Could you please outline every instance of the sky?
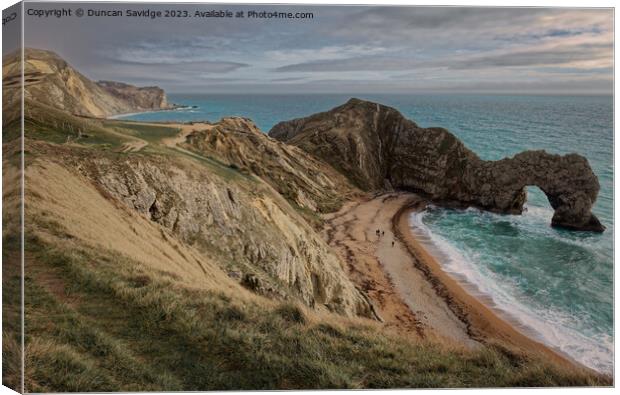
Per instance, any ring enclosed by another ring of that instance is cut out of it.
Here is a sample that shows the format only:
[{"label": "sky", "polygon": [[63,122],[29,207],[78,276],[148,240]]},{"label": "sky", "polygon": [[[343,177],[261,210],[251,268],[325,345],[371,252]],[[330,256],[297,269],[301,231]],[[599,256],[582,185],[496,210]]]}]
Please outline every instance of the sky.
[{"label": "sky", "polygon": [[[200,18],[65,17],[64,18],[25,16],[25,45],[32,47],[53,50],[88,77],[95,80],[115,80],[140,85],[157,85],[172,93],[488,93],[515,94],[613,94],[613,13],[611,9],[537,8],[382,7],[336,6],[176,5],[171,8],[190,12],[215,10],[250,11],[312,12],[312,19]],[[73,9],[111,10],[170,9],[167,5],[72,3],[64,6]],[[25,7],[40,10],[63,7],[61,3],[49,4],[28,3]]]}]

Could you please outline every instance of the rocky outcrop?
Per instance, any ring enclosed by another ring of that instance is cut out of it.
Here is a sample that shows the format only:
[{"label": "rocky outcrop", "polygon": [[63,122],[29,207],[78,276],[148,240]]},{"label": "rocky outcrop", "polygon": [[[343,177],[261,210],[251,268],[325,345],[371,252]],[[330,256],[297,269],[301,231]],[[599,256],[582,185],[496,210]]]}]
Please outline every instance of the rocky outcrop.
[{"label": "rocky outcrop", "polygon": [[254,123],[248,119],[236,117],[222,119],[209,127],[197,129],[187,136],[183,147],[206,156],[213,157],[234,168],[254,174],[264,180],[295,206],[313,212],[329,212],[336,211],[347,196],[351,195],[355,189],[345,177],[320,160],[295,146],[288,145],[270,138],[256,127]]},{"label": "rocky outcrop", "polygon": [[260,180],[230,169],[214,167],[187,159],[163,157],[156,158],[138,155],[115,158],[87,150],[80,152],[74,148],[64,148],[33,144],[30,148],[49,156],[43,149],[53,149],[65,166],[79,171],[96,186],[103,195],[142,215],[170,231],[179,240],[198,249],[215,262],[233,278],[259,294],[278,299],[300,300],[312,308],[327,310],[350,316],[375,317],[373,307],[364,294],[356,288],[346,275],[337,256],[314,229],[275,191]]},{"label": "rocky outcrop", "polygon": [[[112,115],[140,111],[166,109],[170,107],[162,90],[154,87],[140,88],[125,84],[108,82],[100,85],[92,81],[80,73],[54,52],[30,48],[26,48],[24,52],[24,100],[32,101],[58,109],[74,115],[92,117],[106,117]],[[19,105],[21,86],[21,54],[17,52],[3,58],[3,109],[9,109]],[[7,120],[3,120],[3,124],[7,124]]]},{"label": "rocky outcrop", "polygon": [[108,81],[98,81],[97,85],[102,88],[110,94],[126,102],[133,109],[140,111],[159,109],[169,109],[174,107],[168,103],[166,95],[163,89],[155,86],[151,87],[138,87],[120,82]]},{"label": "rocky outcrop", "polygon": [[603,231],[604,227],[591,211],[599,190],[599,183],[586,158],[576,154],[561,156],[539,151],[528,151],[500,161],[483,161],[451,133],[441,128],[422,128],[404,117],[393,108],[357,99],[352,99],[345,104],[326,112],[299,119],[279,123],[269,132],[270,136],[301,148],[321,158],[339,170],[358,186],[366,191],[395,188],[420,192],[439,202],[477,207],[496,212],[518,214],[522,212],[526,197],[526,185],[537,185],[546,195],[555,211],[551,225],[576,230]]}]

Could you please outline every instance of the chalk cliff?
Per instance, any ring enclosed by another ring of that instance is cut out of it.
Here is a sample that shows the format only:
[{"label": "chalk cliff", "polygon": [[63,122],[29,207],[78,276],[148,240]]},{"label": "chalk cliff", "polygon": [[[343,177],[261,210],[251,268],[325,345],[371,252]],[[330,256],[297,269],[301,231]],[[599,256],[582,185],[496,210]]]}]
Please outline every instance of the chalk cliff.
[{"label": "chalk cliff", "polygon": [[[24,52],[24,85],[25,99],[53,107],[74,115],[93,117],[105,117],[117,114],[141,111],[166,109],[171,108],[162,89],[156,87],[140,88],[127,84],[111,82],[105,82],[95,83],[75,69],[55,53],[50,51],[30,48],[26,48]],[[5,125],[17,116],[17,112],[11,112],[10,108],[18,108],[21,97],[21,55],[18,51],[3,57],[3,106],[4,112],[10,116],[3,121]]]},{"label": "chalk cliff", "polygon": [[164,90],[156,86],[148,87],[137,87],[126,83],[111,81],[98,81],[96,84],[111,95],[127,103],[129,108],[136,111],[142,111],[158,109],[168,109],[174,107],[168,103]]}]

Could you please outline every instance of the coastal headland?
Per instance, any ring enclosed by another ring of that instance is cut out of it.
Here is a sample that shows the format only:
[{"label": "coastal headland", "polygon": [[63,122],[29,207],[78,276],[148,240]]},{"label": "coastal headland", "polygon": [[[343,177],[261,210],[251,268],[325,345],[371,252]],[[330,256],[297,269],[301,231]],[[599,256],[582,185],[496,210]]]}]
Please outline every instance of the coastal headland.
[{"label": "coastal headland", "polygon": [[[439,128],[422,129],[390,107],[355,99],[327,112],[279,124],[267,135],[248,118],[230,117],[214,122],[138,122],[109,118],[115,114],[170,109],[163,91],[155,87],[140,88],[120,83],[90,81],[53,52],[28,49],[27,54],[23,140],[19,108],[18,59],[5,58],[3,139],[4,225],[3,288],[7,295],[20,295],[20,158],[24,159],[25,228],[26,294],[25,386],[29,392],[101,391],[165,391],[263,389],[393,388],[611,385],[613,379],[577,364],[527,336],[447,273],[409,229],[408,214],[430,202],[518,215],[523,208],[523,188],[533,183],[545,191],[555,212],[552,226],[601,232],[603,227],[591,211],[598,192],[598,181],[585,158],[576,154],[560,156],[532,150],[498,162],[482,161],[449,132]],[[21,305],[17,298],[7,298],[4,305],[3,350],[5,357],[4,381],[16,388],[21,370],[19,316]]]}]

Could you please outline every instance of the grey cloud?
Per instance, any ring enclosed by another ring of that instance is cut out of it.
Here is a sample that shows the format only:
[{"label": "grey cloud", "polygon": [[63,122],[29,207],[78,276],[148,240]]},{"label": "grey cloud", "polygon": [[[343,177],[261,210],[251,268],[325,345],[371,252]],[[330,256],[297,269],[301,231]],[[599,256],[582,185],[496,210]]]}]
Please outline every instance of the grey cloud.
[{"label": "grey cloud", "polygon": [[[469,29],[473,32],[493,28],[512,29],[516,32],[523,32],[541,24],[541,18],[573,12],[573,17],[581,21],[582,27],[592,25],[587,19],[594,15],[613,15],[613,9],[530,8],[526,7],[515,8],[509,7],[368,7],[351,17],[362,32],[367,28],[371,29],[379,29],[385,32],[391,32],[395,30],[405,28],[407,32],[413,29],[450,31],[460,29]],[[566,30],[560,21],[557,26],[553,26],[551,29],[541,26],[545,30],[561,31]],[[342,25],[342,31],[347,31],[348,25]],[[610,28],[611,19],[606,22]]]},{"label": "grey cloud", "polygon": [[323,72],[330,71],[334,72],[359,71],[404,70],[411,69],[420,63],[412,59],[382,57],[353,57],[355,58],[338,59],[319,61],[315,61],[293,64],[279,67],[274,69],[274,71],[281,72]]},{"label": "grey cloud", "polygon": [[[504,34],[508,31],[520,31],[514,27],[526,28],[535,24],[537,18],[549,12],[549,9],[515,8],[431,7],[373,7],[364,10],[345,19],[330,32],[334,35],[351,39],[360,38],[364,40],[374,40],[382,42],[390,42],[396,39],[406,39],[413,40],[419,43],[433,45],[427,38],[440,36],[448,39],[448,41],[462,42],[473,36],[486,35],[483,40],[490,41],[496,35]],[[443,42],[439,45],[446,45],[450,42]],[[480,46],[485,43],[475,43]],[[488,35],[488,31],[495,34]]]},{"label": "grey cloud", "polygon": [[286,78],[279,78],[271,79],[271,81],[276,82],[286,82],[297,81],[301,81],[305,79],[301,77],[288,77]]},{"label": "grey cloud", "polygon": [[393,26],[423,29],[442,29],[460,27],[479,27],[483,25],[496,25],[506,20],[516,21],[529,20],[537,16],[547,13],[549,9],[523,8],[512,8],[466,7],[373,7],[360,12],[356,17],[361,23],[379,27],[383,23],[388,23]]},{"label": "grey cloud", "polygon": [[546,66],[536,69],[540,72],[546,73],[551,76],[559,74],[591,75],[606,75],[610,76],[613,75],[614,67],[597,67],[585,69],[581,68],[567,67]]},{"label": "grey cloud", "polygon": [[446,65],[450,68],[455,69],[477,69],[495,67],[516,67],[529,66],[558,65],[565,64],[576,61],[593,60],[608,57],[612,49],[611,45],[583,45],[553,50],[527,50],[508,53],[473,57],[469,59],[452,61],[451,59]]},{"label": "grey cloud", "polygon": [[[531,90],[546,88],[557,90],[561,88],[589,91],[594,87],[607,93],[609,87],[599,79],[610,79],[612,74],[613,9],[415,7],[267,6],[177,4],[180,9],[294,9],[315,12],[315,19],[306,21],[260,20],[233,21],[192,18],[185,21],[163,19],[158,21],[118,18],[25,19],[29,26],[25,39],[27,45],[56,51],[81,72],[93,79],[110,79],[139,84],[158,85],[175,92],[298,92],[356,92],[372,90],[387,92],[408,92],[412,90],[431,90],[501,89],[502,81],[521,81],[517,83],[505,83],[506,92],[526,87]],[[607,46],[578,46],[568,44],[589,39],[607,39]],[[117,3],[89,3],[90,8],[127,8]],[[142,4],[131,7],[161,9],[168,6]],[[38,7],[48,8],[59,7],[59,3],[39,3]],[[329,48],[343,48],[333,55]],[[466,85],[465,80],[480,85]],[[497,82],[488,81],[490,74]],[[570,81],[580,79],[579,85]]]},{"label": "grey cloud", "polygon": [[335,72],[358,71],[388,71],[409,70],[420,68],[440,67],[458,70],[469,69],[477,69],[509,67],[534,67],[550,65],[557,66],[571,62],[604,59],[609,59],[612,49],[612,43],[570,45],[549,49],[516,50],[512,52],[494,53],[479,55],[447,56],[430,60],[396,57],[359,57],[307,62],[287,65],[276,68],[276,72]]},{"label": "grey cloud", "polygon": [[169,69],[169,66],[173,66],[180,72],[192,72],[215,73],[225,73],[249,66],[249,64],[229,61],[208,61],[203,61],[186,62],[170,63],[165,62],[159,63],[147,63],[121,61],[114,62],[120,65],[125,65],[138,67],[142,70],[148,70]]},{"label": "grey cloud", "polygon": [[[98,52],[104,57],[112,61],[137,64],[176,64],[206,62],[213,61],[217,58],[221,58],[227,55],[235,55],[237,52],[225,49],[232,47],[233,42],[230,38],[197,36],[191,39],[181,38],[152,39],[130,42],[119,45],[109,46],[99,49]],[[242,43],[243,39],[237,39],[237,44]]]},{"label": "grey cloud", "polygon": [[[242,68],[249,67],[249,65],[229,62],[196,62],[196,63],[176,65],[172,71],[169,65],[157,64],[152,64],[142,65],[136,64],[114,63],[113,68],[106,65],[92,67],[86,74],[90,78],[98,80],[114,80],[141,85],[158,85],[168,89],[180,86],[192,86],[203,84],[210,79],[207,75],[220,75],[234,71]],[[218,77],[217,80],[223,81],[227,78]],[[229,81],[239,80],[237,78],[230,78]],[[217,78],[211,78],[212,81]]]},{"label": "grey cloud", "polygon": [[576,35],[588,32],[597,33],[613,31],[613,9],[512,8],[438,7],[375,7],[366,9],[344,18],[328,32],[335,37],[353,42],[364,41],[388,46],[396,42],[407,42],[410,46],[431,53],[448,50],[488,50],[507,43],[521,42],[525,43],[563,35]]}]

